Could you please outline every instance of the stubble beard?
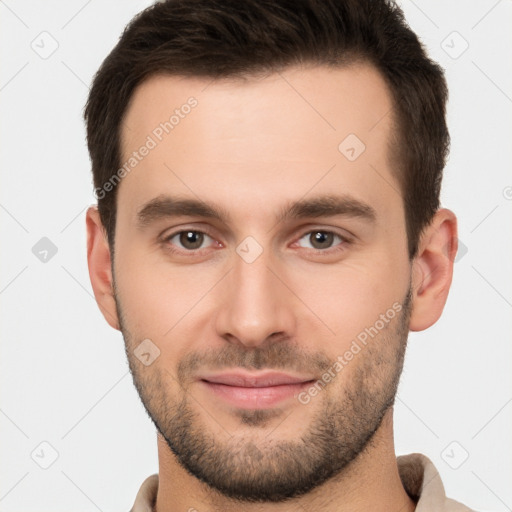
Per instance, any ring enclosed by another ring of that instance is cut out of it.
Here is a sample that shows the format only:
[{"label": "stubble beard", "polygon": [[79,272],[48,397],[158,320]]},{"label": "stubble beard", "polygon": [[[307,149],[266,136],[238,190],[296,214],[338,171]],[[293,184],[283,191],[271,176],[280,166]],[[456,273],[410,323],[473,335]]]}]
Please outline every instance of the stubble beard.
[{"label": "stubble beard", "polygon": [[[126,352],[135,387],[148,414],[177,460],[187,472],[224,496],[240,502],[277,503],[306,494],[330,479],[348,470],[350,465],[367,447],[378,430],[386,413],[393,405],[404,361],[411,307],[411,289],[409,289],[400,312],[376,338],[368,342],[350,364],[356,364],[350,381],[336,387],[338,376],[308,405],[297,404],[297,407],[318,407],[301,439],[285,440],[261,433],[262,429],[283,413],[280,409],[254,410],[236,410],[241,425],[254,427],[255,436],[245,437],[230,431],[222,440],[210,431],[214,420],[183,387],[176,392],[182,397],[177,399],[168,392],[170,388],[179,388],[175,378],[167,369],[143,367],[133,354],[136,338],[127,330],[118,297],[116,301],[120,326],[125,342]],[[293,368],[282,361],[297,362],[297,348],[280,342],[263,349],[242,349],[233,345],[224,352],[222,362],[229,368]],[[178,364],[178,383],[193,362],[201,368],[202,355],[195,354],[193,358]],[[329,361],[320,354],[316,359],[319,368]],[[284,421],[291,421],[294,415],[284,411]],[[311,370],[311,358],[303,358],[309,365]]]}]

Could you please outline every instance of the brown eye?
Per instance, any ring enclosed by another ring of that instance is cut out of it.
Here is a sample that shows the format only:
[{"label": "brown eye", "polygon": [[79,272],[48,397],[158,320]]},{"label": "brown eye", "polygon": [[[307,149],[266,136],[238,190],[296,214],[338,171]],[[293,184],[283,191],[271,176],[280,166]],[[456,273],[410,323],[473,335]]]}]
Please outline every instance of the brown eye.
[{"label": "brown eye", "polygon": [[202,244],[204,237],[202,233],[191,231],[187,231],[180,233],[179,238],[180,243],[186,248],[191,250],[198,249]]},{"label": "brown eye", "polygon": [[332,244],[334,237],[332,233],[322,232],[315,232],[310,235],[310,240],[313,247],[317,249],[324,249],[329,248]]},{"label": "brown eye", "polygon": [[177,245],[179,249],[184,249],[189,251],[193,251],[201,248],[205,241],[205,239],[211,239],[208,235],[199,231],[188,230],[184,230],[174,234],[166,238],[166,242],[172,245]]},{"label": "brown eye", "polygon": [[[345,241],[344,238],[337,234],[329,231],[320,230],[317,230],[306,233],[300,240],[306,240],[307,245],[305,246],[317,250],[323,250],[332,248],[334,240],[338,238],[342,244]],[[300,246],[304,247],[304,245]]]}]

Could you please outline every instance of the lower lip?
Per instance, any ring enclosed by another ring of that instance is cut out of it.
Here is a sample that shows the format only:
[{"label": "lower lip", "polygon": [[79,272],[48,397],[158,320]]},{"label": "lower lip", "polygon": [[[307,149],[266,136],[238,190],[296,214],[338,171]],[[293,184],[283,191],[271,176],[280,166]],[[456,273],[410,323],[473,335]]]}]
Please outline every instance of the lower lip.
[{"label": "lower lip", "polygon": [[233,386],[205,381],[199,381],[204,385],[214,394],[218,397],[235,406],[247,409],[260,409],[272,407],[282,401],[296,396],[305,388],[311,384],[311,381],[292,384],[287,384],[265,387],[243,387]]}]

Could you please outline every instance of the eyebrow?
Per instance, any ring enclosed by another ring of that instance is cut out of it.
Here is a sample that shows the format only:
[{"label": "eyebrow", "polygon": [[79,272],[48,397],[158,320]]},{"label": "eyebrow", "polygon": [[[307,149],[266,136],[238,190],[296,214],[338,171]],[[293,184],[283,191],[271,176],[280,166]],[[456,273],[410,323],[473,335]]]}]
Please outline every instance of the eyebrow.
[{"label": "eyebrow", "polygon": [[[309,199],[303,199],[285,204],[279,211],[276,217],[277,223],[294,219],[329,217],[341,215],[343,216],[360,218],[371,223],[375,222],[377,217],[375,209],[371,206],[349,195],[322,195]],[[218,205],[195,199],[175,197],[164,195],[160,195],[144,204],[137,212],[137,224],[141,229],[161,219],[185,216],[192,216],[213,219],[228,224],[232,217],[226,209]]]}]

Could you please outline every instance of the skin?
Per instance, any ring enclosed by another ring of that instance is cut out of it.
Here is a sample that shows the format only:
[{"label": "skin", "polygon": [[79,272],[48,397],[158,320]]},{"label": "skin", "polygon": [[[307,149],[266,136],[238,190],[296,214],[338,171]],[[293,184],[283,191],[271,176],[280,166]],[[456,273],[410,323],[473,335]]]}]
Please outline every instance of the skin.
[{"label": "skin", "polygon": [[[212,80],[165,76],[153,77],[137,88],[127,111],[122,130],[123,162],[144,143],[149,134],[192,95],[199,103],[119,184],[114,262],[96,206],[87,210],[88,258],[91,281],[99,307],[110,325],[123,333],[134,382],[148,412],[158,427],[159,485],[156,508],[160,512],[195,510],[290,511],[294,510],[343,511],[371,510],[405,512],[416,508],[400,482],[393,441],[393,399],[401,369],[408,330],[425,330],[439,319],[449,293],[457,244],[456,216],[448,209],[440,209],[422,234],[416,259],[408,260],[404,210],[398,183],[391,167],[388,142],[393,129],[391,96],[379,73],[367,64],[357,64],[340,70],[321,67],[292,67],[278,74],[244,80]],[[325,368],[348,350],[354,339],[397,302],[403,309],[306,406],[294,398],[266,410],[243,411],[214,396],[196,380],[202,371],[256,367],[256,354],[261,367],[321,377]],[[322,447],[326,452],[323,466],[333,471],[287,501],[269,493],[260,503],[230,495],[229,484],[251,477],[256,486],[295,476],[294,463],[305,462],[306,472]],[[276,215],[287,202],[335,193],[346,194],[373,207],[376,221],[344,215],[276,221]],[[202,217],[161,218],[141,228],[136,215],[147,202],[165,193],[215,203],[230,213],[229,223]],[[204,474],[221,481],[202,481],[191,473],[179,450],[203,448],[210,442],[198,465]],[[365,142],[366,150],[352,163],[337,148],[350,132]],[[143,366],[133,353],[140,342],[148,338],[160,349],[160,355],[150,366]],[[179,237],[167,238],[181,229],[208,233],[198,250],[190,251]],[[250,235],[263,249],[258,258],[248,264],[235,250]],[[311,234],[331,232],[343,236],[315,252]],[[329,435],[312,438],[323,427]],[[405,302],[410,290],[410,308]]]}]

